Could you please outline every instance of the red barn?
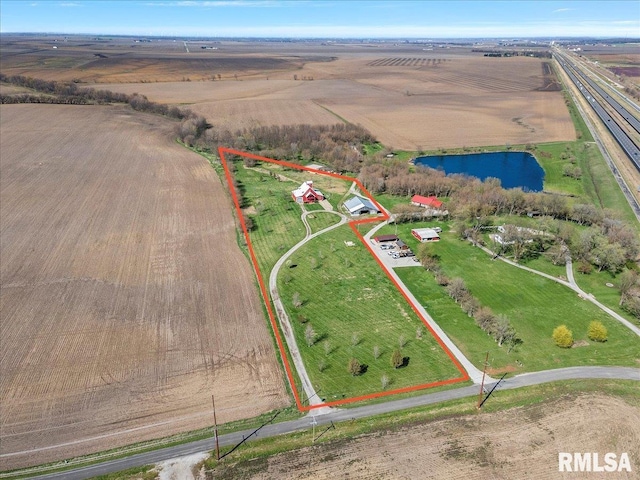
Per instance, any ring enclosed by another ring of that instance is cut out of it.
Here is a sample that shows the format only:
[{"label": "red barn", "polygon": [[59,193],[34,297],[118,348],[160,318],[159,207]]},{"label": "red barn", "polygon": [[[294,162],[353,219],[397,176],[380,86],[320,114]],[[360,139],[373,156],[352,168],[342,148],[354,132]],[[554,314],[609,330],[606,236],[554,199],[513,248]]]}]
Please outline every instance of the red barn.
[{"label": "red barn", "polygon": [[318,201],[324,200],[324,195],[320,191],[313,188],[313,181],[306,181],[297,189],[292,192],[292,196],[295,201],[299,203],[314,203]]},{"label": "red barn", "polygon": [[443,206],[443,202],[437,199],[437,197],[433,196],[426,197],[418,195],[414,195],[411,200],[411,204],[422,207],[439,209]]}]

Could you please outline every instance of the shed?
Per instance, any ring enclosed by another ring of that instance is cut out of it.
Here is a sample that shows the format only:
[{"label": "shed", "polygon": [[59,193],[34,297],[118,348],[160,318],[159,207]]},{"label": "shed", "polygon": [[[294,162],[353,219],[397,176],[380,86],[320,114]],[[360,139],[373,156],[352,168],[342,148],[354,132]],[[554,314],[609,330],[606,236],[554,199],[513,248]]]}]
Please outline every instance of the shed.
[{"label": "shed", "polygon": [[417,239],[421,242],[432,242],[441,240],[438,234],[434,229],[428,228],[422,228],[418,229],[412,229],[411,234]]},{"label": "shed", "polygon": [[377,243],[394,242],[399,240],[399,236],[392,234],[388,234],[390,235],[381,235],[374,237],[374,239]]},{"label": "shed", "polygon": [[408,250],[409,248],[409,247],[406,243],[399,239],[398,239],[396,243],[397,248],[398,248],[401,250]]}]

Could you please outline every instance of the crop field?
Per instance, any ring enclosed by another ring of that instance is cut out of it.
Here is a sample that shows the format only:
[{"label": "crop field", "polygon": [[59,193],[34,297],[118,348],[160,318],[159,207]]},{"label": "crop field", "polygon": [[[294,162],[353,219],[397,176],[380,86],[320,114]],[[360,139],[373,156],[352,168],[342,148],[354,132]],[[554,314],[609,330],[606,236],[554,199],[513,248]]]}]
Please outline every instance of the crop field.
[{"label": "crop field", "polygon": [[2,348],[0,354],[0,470],[64,458],[211,425],[211,394],[215,394],[218,422],[247,418],[290,404],[249,262],[237,247],[235,224],[226,192],[209,164],[201,157],[177,145],[171,138],[173,123],[159,117],[136,113],[125,107],[10,105],[1,107],[0,239],[2,247],[0,306]]},{"label": "crop field", "polygon": [[[432,245],[434,252],[440,256],[440,264],[444,273],[450,278],[462,278],[472,294],[485,306],[490,307],[495,313],[504,314],[509,319],[523,343],[517,346],[509,353],[506,346],[501,347],[478,327],[472,318],[465,314],[436,282],[432,273],[419,268],[395,268],[396,272],[436,321],[463,352],[478,368],[482,368],[486,352],[490,352],[491,369],[495,372],[520,372],[541,370],[573,365],[613,365],[636,366],[640,360],[640,347],[635,334],[591,303],[578,298],[576,294],[565,286],[498,261],[492,261],[489,255],[467,242],[458,240],[453,233],[444,231],[441,235],[441,241]],[[551,337],[554,328],[563,323],[573,332],[576,348],[564,349],[556,347]],[[601,321],[609,331],[609,340],[604,343],[590,342],[585,333],[591,320]],[[419,224],[399,226],[398,233],[412,248],[417,244],[409,232]],[[393,233],[392,227],[386,227],[380,233]],[[458,261],[464,257],[464,264]]]},{"label": "crop field", "polygon": [[220,42],[208,45],[218,50],[202,50],[203,43],[192,43],[189,54],[180,42],[164,41],[132,45],[131,41],[108,39],[99,42],[89,39],[52,50],[53,39],[19,39],[6,42],[2,72],[54,79],[75,79],[87,85],[121,92],[146,94],[151,100],[172,104],[188,105],[215,125],[233,129],[258,125],[325,124],[344,122],[360,124],[369,130],[385,145],[397,149],[413,150],[531,143],[575,140],[575,131],[548,59],[524,57],[490,58],[464,47],[426,51],[415,45],[324,45],[320,42],[273,44],[266,42]]}]

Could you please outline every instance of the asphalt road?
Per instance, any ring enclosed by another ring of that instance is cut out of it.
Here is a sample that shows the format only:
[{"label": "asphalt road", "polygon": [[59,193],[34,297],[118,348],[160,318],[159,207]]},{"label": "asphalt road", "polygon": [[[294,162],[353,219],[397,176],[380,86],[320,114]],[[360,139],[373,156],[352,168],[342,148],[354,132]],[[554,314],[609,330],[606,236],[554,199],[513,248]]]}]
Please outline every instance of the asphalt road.
[{"label": "asphalt road", "polygon": [[[97,464],[63,472],[33,477],[40,479],[55,479],[76,480],[85,479],[134,467],[153,464],[174,458],[214,450],[214,438],[181,445],[133,455],[120,459],[107,461]],[[469,397],[475,397],[479,394],[478,386],[473,385],[414,397],[348,409],[332,409],[331,413],[315,417],[318,426],[350,420],[355,420],[414,407],[439,403],[445,401]],[[625,367],[571,367],[561,369],[521,374],[503,381],[496,390],[513,389],[556,381],[578,379],[616,379],[640,381],[640,369]],[[278,435],[311,428],[312,419],[307,416],[299,419],[265,426],[258,434],[256,438],[268,438]],[[219,436],[220,446],[234,445],[252,433],[253,429]],[[494,384],[490,383],[486,385],[486,390],[490,390]]]}]

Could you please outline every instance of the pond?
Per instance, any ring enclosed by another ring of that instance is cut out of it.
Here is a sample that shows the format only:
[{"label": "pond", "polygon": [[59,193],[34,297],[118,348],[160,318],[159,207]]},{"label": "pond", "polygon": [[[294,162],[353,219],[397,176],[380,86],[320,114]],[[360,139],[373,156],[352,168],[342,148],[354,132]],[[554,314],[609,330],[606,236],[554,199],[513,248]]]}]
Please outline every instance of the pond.
[{"label": "pond", "polygon": [[429,156],[418,157],[414,160],[414,164],[441,170],[447,174],[460,173],[476,177],[482,180],[491,177],[500,179],[503,188],[513,188],[520,187],[525,191],[538,192],[543,190],[544,171],[540,166],[533,155],[527,152],[491,152],[469,154]]}]

